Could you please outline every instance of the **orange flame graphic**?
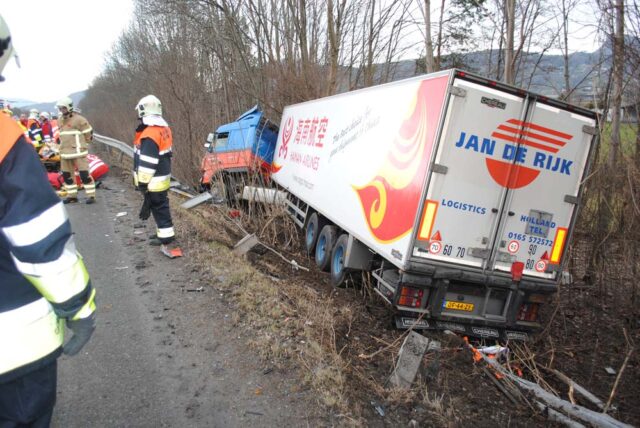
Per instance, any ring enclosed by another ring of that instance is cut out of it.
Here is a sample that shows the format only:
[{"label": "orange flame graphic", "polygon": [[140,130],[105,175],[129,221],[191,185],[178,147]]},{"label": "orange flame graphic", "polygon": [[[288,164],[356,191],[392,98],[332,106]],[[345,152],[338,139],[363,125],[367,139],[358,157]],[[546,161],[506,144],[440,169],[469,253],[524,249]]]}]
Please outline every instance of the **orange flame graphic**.
[{"label": "orange flame graphic", "polygon": [[422,187],[429,161],[448,80],[447,76],[422,81],[406,117],[400,128],[391,148],[386,155],[385,162],[374,178],[367,185],[360,187],[353,186],[359,197],[369,230],[377,241],[384,243],[394,242],[411,232],[420,200]]}]

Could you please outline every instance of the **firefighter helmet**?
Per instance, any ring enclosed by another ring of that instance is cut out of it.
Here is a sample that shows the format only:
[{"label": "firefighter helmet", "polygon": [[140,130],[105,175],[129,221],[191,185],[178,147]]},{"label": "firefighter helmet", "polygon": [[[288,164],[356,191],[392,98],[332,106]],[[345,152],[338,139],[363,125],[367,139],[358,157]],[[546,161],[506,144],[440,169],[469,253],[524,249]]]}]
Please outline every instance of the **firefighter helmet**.
[{"label": "firefighter helmet", "polygon": [[69,97],[64,97],[57,101],[56,106],[57,109],[61,112],[62,112],[62,108],[66,108],[68,112],[72,112],[74,108],[73,107],[73,102],[71,98]]},{"label": "firefighter helmet", "polygon": [[48,112],[44,111],[40,113],[40,117],[48,120],[50,119],[50,114]]},{"label": "firefighter helmet", "polygon": [[17,62],[17,57],[12,43],[11,36],[8,26],[1,15],[0,17],[0,81],[4,81],[4,77],[1,75],[4,68],[11,58],[15,56]]},{"label": "firefighter helmet", "polygon": [[34,108],[35,109],[31,109],[29,113],[29,118],[32,119],[37,119],[39,116],[39,112],[38,110]]},{"label": "firefighter helmet", "polygon": [[162,115],[162,106],[160,100],[156,96],[152,95],[147,95],[141,99],[137,104],[135,109],[137,112],[139,118],[152,115]]}]

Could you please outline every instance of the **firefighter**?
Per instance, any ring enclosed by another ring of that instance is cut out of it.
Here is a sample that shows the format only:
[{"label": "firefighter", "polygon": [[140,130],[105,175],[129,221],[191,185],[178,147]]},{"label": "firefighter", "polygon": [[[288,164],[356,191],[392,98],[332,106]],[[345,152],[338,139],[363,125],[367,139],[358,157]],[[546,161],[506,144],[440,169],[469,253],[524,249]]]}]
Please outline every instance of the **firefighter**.
[{"label": "firefighter", "polygon": [[89,167],[87,159],[88,149],[88,144],[92,141],[93,131],[89,123],[85,118],[74,111],[73,102],[68,96],[58,101],[56,105],[60,114],[59,120],[61,168],[65,182],[64,186],[67,196],[64,202],[65,204],[78,202],[77,194],[78,188],[75,179],[75,169],[77,168],[87,196],[86,203],[91,204],[95,202],[95,183],[89,173]]},{"label": "firefighter", "polygon": [[[74,355],[87,343],[94,329],[95,293],[82,260],[75,248],[70,223],[63,205],[52,190],[36,155],[16,122],[5,115],[0,115],[0,427],[49,427],[56,397],[57,359],[61,353]],[[14,53],[7,25],[0,15],[0,74]],[[63,346],[64,322],[74,334]]]},{"label": "firefighter", "polygon": [[168,190],[170,186],[172,143],[172,134],[169,126],[162,116],[162,108],[160,100],[152,94],[142,98],[135,107],[140,123],[136,130],[134,144],[134,183],[137,189],[143,193],[145,200],[141,213],[141,219],[145,220],[149,217],[148,210],[152,214],[157,226],[156,234],[150,240],[150,245],[165,245],[174,241],[175,237],[171,216],[168,197]]},{"label": "firefighter", "polygon": [[53,136],[52,125],[50,120],[50,116],[48,112],[40,112],[40,118],[41,128],[44,141],[45,145],[51,142]]},{"label": "firefighter", "polygon": [[43,133],[42,134],[41,124],[39,120],[39,113],[37,109],[31,109],[28,120],[27,127],[31,141],[37,152],[41,148],[44,142]]},{"label": "firefighter", "polygon": [[59,137],[58,118],[58,114],[55,112],[53,112],[52,117],[51,123],[52,131],[52,136],[53,140],[56,144],[60,144]]}]

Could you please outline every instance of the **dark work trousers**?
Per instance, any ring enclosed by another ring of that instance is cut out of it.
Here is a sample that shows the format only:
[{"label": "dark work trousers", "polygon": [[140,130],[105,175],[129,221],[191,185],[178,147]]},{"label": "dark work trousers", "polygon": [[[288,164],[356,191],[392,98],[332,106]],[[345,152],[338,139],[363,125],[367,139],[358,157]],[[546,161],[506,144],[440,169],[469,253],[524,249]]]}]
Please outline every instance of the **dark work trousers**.
[{"label": "dark work trousers", "polygon": [[159,231],[158,233],[158,237],[162,243],[168,243],[174,240],[174,236],[173,227],[169,204],[168,191],[163,191],[159,192],[149,192],[151,203],[151,211]]},{"label": "dark work trousers", "polygon": [[56,399],[57,373],[57,363],[54,359],[52,363],[7,383],[0,383],[0,428],[48,428],[50,424]]}]

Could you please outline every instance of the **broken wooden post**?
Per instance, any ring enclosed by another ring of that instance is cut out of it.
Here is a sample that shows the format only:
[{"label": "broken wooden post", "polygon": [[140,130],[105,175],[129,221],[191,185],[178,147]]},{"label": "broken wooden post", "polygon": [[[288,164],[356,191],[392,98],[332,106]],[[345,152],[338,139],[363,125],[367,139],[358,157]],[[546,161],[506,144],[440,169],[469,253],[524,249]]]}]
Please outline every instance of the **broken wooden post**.
[{"label": "broken wooden post", "polygon": [[429,345],[429,339],[413,331],[411,331],[407,336],[403,344],[400,349],[397,363],[390,379],[391,384],[397,387],[406,389],[410,388],[418,372],[423,356]]},{"label": "broken wooden post", "polygon": [[240,240],[234,247],[232,251],[233,255],[240,256],[245,254],[249,251],[255,246],[260,243],[257,237],[253,234],[249,234]]}]

